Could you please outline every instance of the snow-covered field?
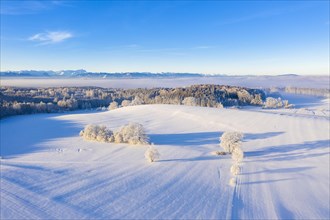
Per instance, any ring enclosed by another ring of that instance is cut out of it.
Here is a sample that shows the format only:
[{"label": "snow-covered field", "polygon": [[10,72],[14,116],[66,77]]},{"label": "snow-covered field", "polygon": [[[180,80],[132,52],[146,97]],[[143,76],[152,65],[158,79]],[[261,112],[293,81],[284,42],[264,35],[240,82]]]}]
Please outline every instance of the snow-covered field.
[{"label": "snow-covered field", "polygon": [[[262,110],[258,108],[234,109],[222,109],[167,105],[144,105],[127,107],[105,112],[82,112],[63,114],[43,114],[11,117],[0,121],[1,131],[1,219],[110,219],[296,219],[330,219],[329,190],[330,179],[329,172],[329,100],[322,102],[316,99],[305,99],[300,97],[296,102],[298,109],[284,110]],[[129,122],[137,122],[144,125],[151,140],[161,154],[160,161],[149,164],[143,156],[147,146],[134,146],[84,141],[79,135],[79,131],[87,124],[102,124],[114,129]],[[229,130],[240,131],[245,134],[242,148],[245,152],[242,168],[235,187],[229,186],[231,160],[229,156],[215,156],[210,153],[215,150],[221,150],[219,146],[219,138],[222,133]],[[307,113],[300,109],[309,109],[320,114]]]}]

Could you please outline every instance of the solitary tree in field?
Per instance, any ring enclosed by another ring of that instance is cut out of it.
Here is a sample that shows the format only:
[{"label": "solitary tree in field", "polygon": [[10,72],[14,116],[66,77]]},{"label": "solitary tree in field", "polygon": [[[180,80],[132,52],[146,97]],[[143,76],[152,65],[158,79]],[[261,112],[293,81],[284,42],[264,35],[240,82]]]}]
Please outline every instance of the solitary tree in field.
[{"label": "solitary tree in field", "polygon": [[156,148],[152,146],[150,146],[147,150],[144,155],[145,155],[145,157],[149,162],[153,162],[158,159],[159,159],[160,155]]},{"label": "solitary tree in field", "polygon": [[226,151],[229,153],[232,153],[235,148],[240,148],[241,146],[241,141],[243,137],[243,134],[238,132],[224,132],[220,138],[220,146]]}]

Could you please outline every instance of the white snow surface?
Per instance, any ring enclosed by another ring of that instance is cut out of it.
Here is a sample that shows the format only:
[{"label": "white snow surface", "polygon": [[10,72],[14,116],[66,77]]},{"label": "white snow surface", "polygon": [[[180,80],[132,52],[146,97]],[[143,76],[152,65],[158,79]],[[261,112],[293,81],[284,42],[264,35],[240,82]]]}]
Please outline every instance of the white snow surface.
[{"label": "white snow surface", "polygon": [[[82,112],[62,114],[43,114],[11,117],[0,121],[1,131],[1,219],[330,219],[329,191],[329,115],[320,115],[299,113],[299,109],[283,110],[263,110],[259,108],[237,109],[222,109],[168,105],[143,105],[122,108],[104,112]],[[143,124],[150,139],[162,157],[154,163],[150,163],[143,157],[148,145],[132,146],[125,144],[103,143],[91,141],[84,141],[78,134],[87,124],[103,124],[113,130],[129,122],[135,122]],[[220,150],[219,137],[225,131],[238,131],[244,133],[242,148],[245,154],[235,187],[228,186],[231,176],[230,169],[232,162],[230,155],[221,156],[211,155],[211,151]],[[329,107],[328,101],[322,106]]]}]

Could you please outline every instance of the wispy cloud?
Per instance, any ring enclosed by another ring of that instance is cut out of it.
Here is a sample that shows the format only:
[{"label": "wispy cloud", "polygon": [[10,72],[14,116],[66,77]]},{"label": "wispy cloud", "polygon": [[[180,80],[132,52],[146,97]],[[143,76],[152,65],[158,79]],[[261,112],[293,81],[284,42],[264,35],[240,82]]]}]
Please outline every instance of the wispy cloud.
[{"label": "wispy cloud", "polygon": [[69,6],[67,2],[61,1],[46,1],[30,0],[28,1],[1,1],[0,14],[5,15],[16,15],[29,14],[33,14],[41,12],[46,10],[50,10],[58,7]]},{"label": "wispy cloud", "polygon": [[42,44],[42,45],[59,43],[64,41],[73,37],[73,34],[69,32],[65,31],[55,31],[51,32],[48,32],[38,33],[28,38],[28,40],[38,42]]}]

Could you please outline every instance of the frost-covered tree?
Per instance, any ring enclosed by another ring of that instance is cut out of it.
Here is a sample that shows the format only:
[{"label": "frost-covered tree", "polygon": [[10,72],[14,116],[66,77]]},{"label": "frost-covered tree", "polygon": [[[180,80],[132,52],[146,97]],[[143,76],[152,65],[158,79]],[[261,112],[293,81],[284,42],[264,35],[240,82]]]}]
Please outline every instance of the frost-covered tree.
[{"label": "frost-covered tree", "polygon": [[47,104],[41,101],[40,103],[36,104],[37,111],[40,112],[46,112],[47,108]]},{"label": "frost-covered tree", "polygon": [[230,169],[231,174],[234,175],[238,175],[240,172],[240,166],[237,164],[233,164]]},{"label": "frost-covered tree", "polygon": [[294,106],[291,104],[289,104],[288,100],[282,100],[280,97],[276,99],[276,98],[271,97],[267,97],[265,102],[263,106],[263,108],[268,108],[272,109],[281,108],[291,108]]},{"label": "frost-covered tree", "polygon": [[262,95],[260,94],[256,94],[252,100],[251,99],[251,104],[254,105],[262,105],[263,104]]},{"label": "frost-covered tree", "polygon": [[160,155],[158,151],[155,147],[151,146],[146,150],[146,151],[144,155],[145,157],[149,162],[153,162],[159,159]]},{"label": "frost-covered tree", "polygon": [[72,98],[69,99],[63,98],[63,100],[58,101],[57,104],[58,106],[72,110],[77,109],[78,107],[78,103],[76,99]]},{"label": "frost-covered tree", "polygon": [[220,138],[220,145],[226,152],[231,153],[232,153],[235,148],[240,148],[241,144],[241,141],[243,137],[243,134],[239,132],[224,132]]},{"label": "frost-covered tree", "polygon": [[110,130],[105,127],[107,126],[98,125],[94,125],[88,124],[90,125],[86,125],[84,129],[80,132],[80,136],[81,136],[86,140],[92,140],[102,142],[113,142],[114,140],[113,132]]},{"label": "frost-covered tree", "polygon": [[21,103],[13,103],[12,108],[17,111],[20,111],[21,109],[21,105],[22,107]]},{"label": "frost-covered tree", "polygon": [[253,96],[251,96],[247,90],[239,90],[238,92],[237,90],[237,95],[240,102],[245,103],[250,103],[253,98]]},{"label": "frost-covered tree", "polygon": [[149,144],[149,140],[142,125],[137,123],[129,123],[128,125],[122,126],[119,130],[114,133],[114,138],[116,143],[120,143],[139,144]]},{"label": "frost-covered tree", "polygon": [[132,100],[131,105],[140,105],[144,104],[143,100],[138,96],[134,96],[136,97]]},{"label": "frost-covered tree", "polygon": [[192,106],[196,106],[197,105],[197,101],[196,98],[192,97],[187,97],[185,98],[184,98],[183,102],[182,100],[183,105]]},{"label": "frost-covered tree", "polygon": [[234,162],[238,164],[239,163],[243,160],[244,154],[244,153],[241,148],[234,148],[232,152],[232,158]]},{"label": "frost-covered tree", "polygon": [[281,108],[283,107],[283,103],[280,97],[276,99],[276,98],[271,97],[267,97],[263,107],[266,108]]},{"label": "frost-covered tree", "polygon": [[108,107],[108,110],[113,110],[118,108],[118,103],[115,101],[113,101],[113,103],[112,101]]},{"label": "frost-covered tree", "polygon": [[131,105],[131,101],[129,100],[123,100],[121,104],[122,107],[126,107]]}]

